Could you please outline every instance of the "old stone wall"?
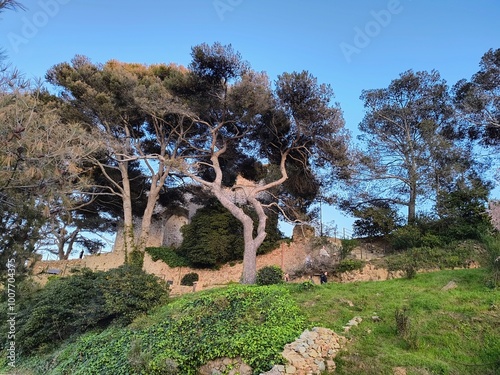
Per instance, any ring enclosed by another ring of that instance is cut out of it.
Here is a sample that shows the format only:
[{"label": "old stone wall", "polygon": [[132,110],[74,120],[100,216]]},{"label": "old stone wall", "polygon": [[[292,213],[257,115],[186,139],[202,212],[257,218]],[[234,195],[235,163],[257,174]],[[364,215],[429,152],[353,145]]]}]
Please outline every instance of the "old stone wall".
[{"label": "old stone wall", "polygon": [[[232,282],[239,282],[243,271],[242,261],[224,265],[219,270],[195,269],[187,267],[172,268],[161,261],[154,262],[146,252],[144,259],[143,269],[147,272],[156,275],[171,284],[171,293],[175,295],[194,291],[194,288],[180,285],[180,281],[185,274],[195,272],[199,274],[199,281],[196,286],[196,290],[206,289],[228,284]],[[86,267],[92,270],[99,270],[103,271],[118,267],[125,263],[125,255],[120,251],[113,252],[96,255],[87,255],[80,259],[48,261],[39,261],[34,264],[33,271],[35,280],[44,285],[50,276],[56,275],[61,276],[68,276],[75,270]],[[285,272],[289,272],[304,265],[310,252],[310,247],[307,241],[296,241],[289,243],[282,242],[278,248],[266,254],[257,256],[257,269],[271,265],[280,266]]]},{"label": "old stone wall", "polygon": [[[233,282],[239,282],[242,275],[243,267],[242,262],[233,263],[224,265],[219,270],[198,269],[194,269],[187,267],[172,268],[163,262],[159,261],[154,262],[147,253],[144,259],[144,268],[147,272],[152,273],[167,281],[171,284],[171,290],[172,294],[180,294],[197,290],[207,289],[227,284]],[[284,270],[284,272],[289,272],[294,269],[301,266],[305,263],[309,249],[307,243],[300,242],[283,243],[276,249],[266,254],[257,256],[257,269],[267,266],[274,265],[278,266]],[[192,272],[196,272],[199,276],[199,281],[195,287],[185,286],[179,285],[183,276]]]},{"label": "old stone wall", "polygon": [[[156,275],[162,279],[169,282],[172,294],[177,295],[224,285],[232,282],[239,283],[243,270],[243,265],[241,261],[224,265],[218,270],[200,269],[194,269],[187,267],[172,268],[161,261],[153,261],[147,252],[144,258],[143,269],[147,272]],[[44,285],[50,276],[68,276],[75,270],[86,267],[92,270],[99,270],[103,271],[119,267],[125,263],[125,255],[120,251],[96,255],[87,255],[80,259],[49,261],[37,261],[33,268],[34,280]],[[286,273],[292,274],[296,270],[302,268],[310,261],[311,257],[322,257],[321,253],[322,249],[312,249],[310,242],[306,239],[300,239],[287,243],[283,242],[274,250],[266,254],[257,256],[257,269],[267,266],[274,265],[278,266]],[[339,282],[368,281],[386,280],[403,276],[401,272],[391,272],[368,263],[362,270],[347,272],[335,277],[330,277],[329,281]],[[184,275],[194,272],[199,275],[199,282],[194,286],[181,286],[180,282]],[[299,282],[312,279],[312,281],[319,284],[319,275],[308,275],[300,278],[292,279],[291,282]]]},{"label": "old stone wall", "polygon": [[50,276],[67,276],[82,268],[88,268],[94,271],[104,271],[118,267],[124,264],[125,260],[123,253],[109,252],[111,253],[107,253],[92,255],[87,255],[80,259],[61,260],[39,261],[34,263],[32,271],[34,280],[44,286]]}]

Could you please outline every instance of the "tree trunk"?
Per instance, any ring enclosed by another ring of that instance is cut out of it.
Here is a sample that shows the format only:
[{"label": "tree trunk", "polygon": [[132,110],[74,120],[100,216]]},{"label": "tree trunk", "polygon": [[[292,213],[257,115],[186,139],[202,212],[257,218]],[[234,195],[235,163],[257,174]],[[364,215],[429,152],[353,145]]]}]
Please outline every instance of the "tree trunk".
[{"label": "tree trunk", "polygon": [[248,220],[243,221],[244,233],[244,244],[243,267],[243,271],[241,283],[245,284],[254,284],[256,280],[256,254],[258,247],[255,242],[253,238],[253,222],[251,218],[247,217]]},{"label": "tree trunk", "polygon": [[222,205],[229,210],[231,214],[241,222],[243,226],[244,236],[244,246],[243,265],[242,284],[254,284],[256,280],[256,257],[257,250],[264,240],[266,235],[265,230],[265,221],[267,218],[260,203],[250,195],[246,197],[252,204],[258,213],[259,221],[257,232],[257,236],[253,238],[254,223],[251,217],[249,216],[228,197],[222,188],[212,185],[211,190]]},{"label": "tree trunk", "polygon": [[417,185],[416,181],[411,181],[410,184],[410,194],[408,206],[408,224],[411,225],[415,223],[416,219],[416,207],[417,189]]},{"label": "tree trunk", "polygon": [[149,237],[153,213],[156,202],[156,197],[152,197],[151,194],[148,198],[147,206],[144,211],[141,223],[141,232],[138,240],[136,246],[136,250],[143,252],[144,251]]},{"label": "tree trunk", "polygon": [[149,237],[153,213],[155,207],[158,200],[158,197],[168,175],[170,168],[161,167],[162,169],[161,177],[158,177],[159,173],[153,176],[152,183],[148,196],[147,204],[143,214],[141,225],[141,231],[140,236],[138,240],[137,246],[137,250],[144,251]]},{"label": "tree trunk", "polygon": [[132,210],[132,206],[130,186],[130,181],[128,175],[128,163],[123,161],[119,163],[119,168],[121,173],[122,179],[122,200],[124,216],[123,235],[123,250],[125,257],[127,261],[129,253],[135,249],[134,234],[134,227]]},{"label": "tree trunk", "polygon": [[57,245],[58,247],[58,256],[59,260],[67,260],[68,258],[65,253],[64,249],[64,245],[65,245],[64,241],[59,241]]}]

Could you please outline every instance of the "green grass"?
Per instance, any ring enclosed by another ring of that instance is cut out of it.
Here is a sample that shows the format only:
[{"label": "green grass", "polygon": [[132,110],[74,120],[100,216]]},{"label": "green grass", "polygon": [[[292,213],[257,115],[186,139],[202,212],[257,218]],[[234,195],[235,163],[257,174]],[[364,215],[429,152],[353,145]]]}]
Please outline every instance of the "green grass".
[{"label": "green grass", "polygon": [[[355,316],[362,316],[363,322],[344,334],[351,342],[337,358],[337,374],[393,374],[394,367],[405,367],[408,374],[468,374],[487,375],[500,374],[500,292],[485,286],[486,272],[480,269],[472,270],[452,270],[419,274],[413,279],[399,279],[377,282],[360,282],[349,284],[330,283],[304,292],[294,285],[292,295],[303,311],[309,324],[326,326],[341,334],[346,323]],[[397,332],[395,311],[405,309],[409,322],[409,329],[404,335]],[[451,281],[457,282],[457,288],[446,291],[440,289]],[[374,314],[382,320],[378,322],[371,321]]]},{"label": "green grass", "polygon": [[[348,338],[347,346],[336,356],[337,374],[394,375],[394,367],[405,367],[407,375],[500,375],[500,292],[487,287],[487,271],[482,269],[466,269],[417,274],[414,279],[398,279],[385,281],[316,285],[291,283],[273,287],[235,286],[189,294],[176,299],[135,320],[129,327],[85,334],[75,341],[66,343],[55,351],[24,359],[13,374],[33,375],[38,374],[170,374],[164,364],[167,358],[175,359],[184,370],[178,374],[195,374],[194,365],[220,356],[242,354],[247,361],[261,368],[268,368],[277,361],[276,353],[304,329],[319,326],[327,327]],[[355,316],[362,316],[363,322],[344,333],[343,327]],[[398,330],[395,312],[402,311],[409,323]],[[453,280],[458,287],[445,291],[440,289]],[[371,319],[375,315],[381,319],[377,323]]]}]

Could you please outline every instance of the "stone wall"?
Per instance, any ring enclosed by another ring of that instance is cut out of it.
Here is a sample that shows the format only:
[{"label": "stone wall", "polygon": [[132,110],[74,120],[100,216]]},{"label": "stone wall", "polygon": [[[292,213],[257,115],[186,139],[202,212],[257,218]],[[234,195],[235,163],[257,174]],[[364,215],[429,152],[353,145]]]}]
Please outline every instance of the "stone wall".
[{"label": "stone wall", "polygon": [[123,253],[109,252],[111,253],[107,253],[92,255],[87,255],[80,259],[61,260],[39,261],[34,263],[32,271],[34,280],[44,286],[50,276],[67,276],[82,268],[88,268],[94,271],[104,271],[118,267],[124,264],[125,259]]},{"label": "stone wall", "polygon": [[[171,284],[171,293],[175,295],[225,285],[232,282],[239,282],[243,271],[242,261],[224,265],[219,270],[199,269],[194,269],[187,267],[172,268],[161,261],[154,262],[146,252],[144,259],[143,269],[147,272],[156,275]],[[99,270],[103,271],[118,267],[124,264],[125,256],[121,251],[113,251],[113,252],[96,255],[87,255],[80,259],[49,261],[39,261],[34,264],[33,271],[35,280],[44,285],[50,276],[54,275],[63,276],[68,276],[75,270],[86,267],[92,270]],[[307,241],[296,241],[289,243],[281,243],[278,248],[266,254],[257,256],[257,269],[271,265],[278,266],[288,273],[304,265],[311,250]],[[180,285],[180,281],[186,273],[198,272],[199,280],[195,288]]]},{"label": "stone wall", "polygon": [[[201,269],[194,269],[187,267],[172,268],[163,262],[159,261],[154,262],[147,253],[144,259],[144,268],[147,272],[152,273],[167,281],[171,284],[171,292],[175,295],[198,290],[207,289],[227,284],[233,282],[240,282],[243,269],[243,265],[241,261],[236,263],[226,264],[217,270]],[[306,260],[309,249],[307,244],[303,242],[293,242],[289,243],[283,243],[276,249],[266,254],[257,256],[257,269],[272,265],[278,266],[286,272],[290,272],[298,267],[303,266]],[[195,287],[185,286],[179,285],[183,276],[192,272],[196,272],[199,276],[199,280]]]},{"label": "stone wall", "polygon": [[[194,269],[187,267],[172,268],[161,261],[154,262],[146,252],[144,259],[143,269],[147,272],[156,275],[170,284],[172,296],[224,285],[232,282],[239,283],[243,270],[242,261],[224,265],[219,270],[199,269]],[[62,261],[37,261],[33,268],[34,280],[44,285],[50,276],[56,275],[61,276],[68,276],[75,270],[86,267],[92,270],[99,270],[103,271],[119,267],[124,264],[125,258],[124,254],[120,251],[94,255],[87,255],[82,258]],[[282,242],[278,248],[266,254],[257,256],[257,269],[272,265],[278,266],[286,273],[293,274],[293,271],[304,267],[311,257],[321,257],[321,249],[312,250],[308,240],[300,239],[289,243]],[[403,276],[402,272],[391,272],[368,263],[362,270],[347,272],[335,277],[330,277],[329,281],[339,282],[368,281],[386,280]],[[194,272],[199,275],[199,282],[193,287],[180,285],[181,280],[184,275]],[[311,279],[319,285],[319,275],[307,276],[290,280],[294,282],[300,282]]]}]

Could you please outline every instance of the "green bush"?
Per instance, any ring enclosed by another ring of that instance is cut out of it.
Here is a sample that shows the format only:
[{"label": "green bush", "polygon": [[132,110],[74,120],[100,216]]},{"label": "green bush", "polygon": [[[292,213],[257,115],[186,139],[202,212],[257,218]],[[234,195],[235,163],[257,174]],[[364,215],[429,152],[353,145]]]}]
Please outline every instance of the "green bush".
[{"label": "green bush", "polygon": [[198,368],[209,361],[223,357],[233,358],[239,356],[258,373],[269,370],[273,364],[284,363],[281,353],[285,344],[293,341],[306,328],[303,316],[287,290],[281,287],[273,286],[259,287],[237,285],[215,291],[209,291],[183,297],[157,311],[153,319],[157,323],[141,328],[110,328],[100,333],[92,332],[81,336],[75,342],[66,344],[56,355],[47,356],[45,362],[40,364],[40,373],[55,374],[107,374],[124,375],[128,374],[171,375],[177,374],[194,375],[198,373]]},{"label": "green bush", "polygon": [[402,271],[406,272],[408,277],[408,271],[414,275],[413,271],[420,269],[447,268],[457,268],[464,267],[468,261],[478,259],[478,255],[475,246],[475,242],[464,242],[462,243],[452,243],[443,248],[425,247],[417,247],[398,254],[394,254],[384,258],[383,262],[389,271]]},{"label": "green bush", "polygon": [[358,237],[366,237],[371,238],[388,235],[399,226],[402,220],[398,213],[398,211],[387,202],[380,201],[376,201],[371,203],[365,204],[351,212],[357,219],[353,222],[354,235]]},{"label": "green bush", "polygon": [[134,250],[129,254],[128,260],[128,264],[135,267],[142,268],[143,267],[144,259],[144,254],[142,251]]},{"label": "green bush", "polygon": [[430,233],[426,233],[424,234],[423,234],[420,240],[419,246],[426,247],[434,248],[437,247],[441,247],[445,245],[445,243],[444,239],[440,236]]},{"label": "green bush", "polygon": [[482,236],[482,242],[485,247],[486,251],[484,262],[486,266],[489,271],[489,277],[488,284],[493,288],[494,288],[500,285],[500,235],[498,232],[492,235],[488,234]]},{"label": "green bush", "polygon": [[[193,217],[190,223],[182,227],[183,241],[181,246],[175,251],[189,261],[193,266],[201,268],[216,268],[222,264],[229,262],[243,259],[244,244],[243,235],[243,225],[234,216],[215,199],[211,199],[206,203],[204,207],[199,209]],[[278,228],[278,220],[277,216],[269,212],[266,224],[266,236],[265,240],[258,250],[257,254],[262,254],[275,248],[278,240],[281,239],[281,234]],[[257,216],[252,212],[245,212],[252,217]]]},{"label": "green bush", "polygon": [[342,273],[357,270],[359,270],[363,268],[365,263],[363,261],[356,259],[344,259],[336,266],[336,270],[338,273]]},{"label": "green bush", "polygon": [[340,254],[341,259],[345,259],[347,255],[348,255],[358,246],[360,245],[359,240],[355,239],[342,239],[341,242],[342,246],[341,251],[341,256]]},{"label": "green bush", "polygon": [[189,273],[183,276],[181,280],[180,284],[186,286],[193,286],[194,284],[194,282],[198,282],[199,280],[199,276],[198,274],[193,272],[194,273]]},{"label": "green bush", "polygon": [[184,257],[177,253],[174,248],[166,247],[146,247],[146,252],[151,256],[152,260],[156,262],[156,261],[160,260],[167,264],[170,268],[181,267],[187,267],[190,265],[188,260]]},{"label": "green bush", "polygon": [[403,250],[421,246],[422,242],[422,235],[421,230],[416,226],[412,225],[408,225],[397,229],[389,235],[389,241],[392,246],[395,250]]},{"label": "green bush", "polygon": [[103,279],[100,288],[104,296],[107,312],[114,321],[124,325],[128,324],[138,315],[147,312],[153,307],[166,301],[168,296],[168,287],[165,282],[154,275],[148,274],[143,270],[132,267],[123,266],[103,273]]},{"label": "green bush", "polygon": [[279,284],[283,282],[283,272],[280,267],[276,266],[267,266],[262,268],[257,272],[256,281],[257,285],[268,285]]},{"label": "green bush", "polygon": [[17,318],[17,328],[16,337],[20,353],[28,353],[36,349],[53,345],[75,334],[80,334],[91,329],[104,327],[112,323],[127,324],[139,314],[146,312],[156,305],[163,303],[168,295],[168,288],[158,278],[132,266],[124,266],[105,272],[93,272],[87,269],[76,275],[52,280],[42,289],[34,294],[29,298],[19,301],[19,312]]}]

